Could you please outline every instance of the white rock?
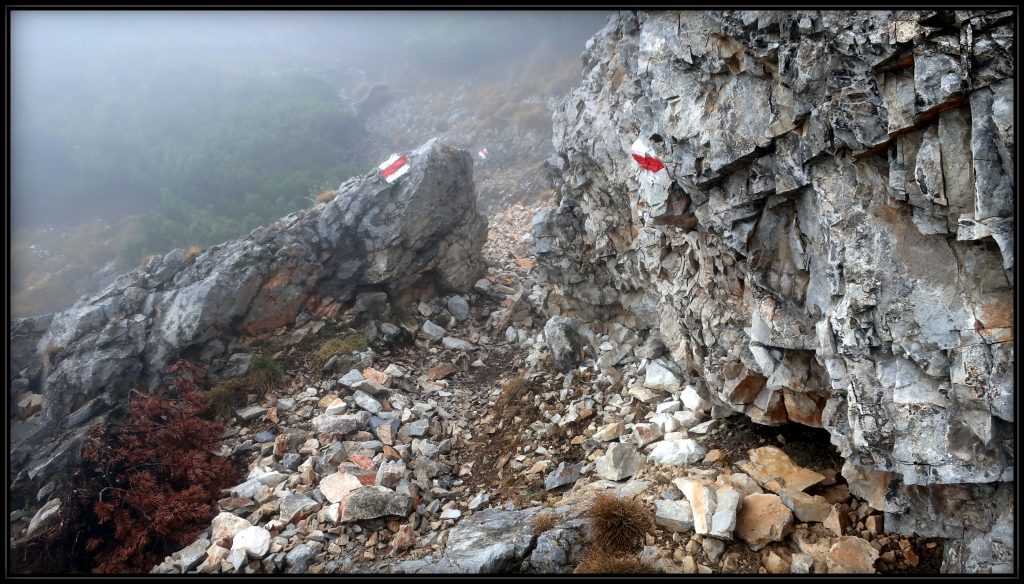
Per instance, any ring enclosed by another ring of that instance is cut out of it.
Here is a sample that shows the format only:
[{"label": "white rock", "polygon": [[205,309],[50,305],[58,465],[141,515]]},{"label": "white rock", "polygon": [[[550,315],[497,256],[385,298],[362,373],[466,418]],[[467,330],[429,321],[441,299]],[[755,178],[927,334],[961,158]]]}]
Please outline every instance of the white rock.
[{"label": "white rock", "polygon": [[705,449],[695,441],[691,439],[663,441],[656,444],[649,454],[649,459],[662,464],[671,465],[677,465],[692,464],[701,461],[707,453]]},{"label": "white rock", "polygon": [[596,473],[602,478],[614,481],[622,480],[636,474],[643,465],[644,459],[633,445],[622,443],[614,443],[608,446],[607,453],[596,460]]},{"label": "white rock", "polygon": [[659,359],[647,365],[644,386],[650,388],[670,392],[678,391],[681,386],[681,381],[664,363],[663,359]]},{"label": "white rock", "polygon": [[672,400],[664,402],[657,405],[656,410],[657,413],[666,413],[670,414],[674,412],[679,411],[681,405],[680,401],[676,400]]},{"label": "white rock", "polygon": [[671,532],[686,532],[693,528],[693,516],[689,503],[684,500],[677,501],[665,500],[658,500],[654,502],[656,507],[655,520],[656,525],[664,527]]},{"label": "white rock", "polygon": [[696,426],[700,423],[700,417],[696,414],[688,410],[674,412],[672,415],[676,421],[679,428],[686,430]]},{"label": "white rock", "polygon": [[673,432],[677,429],[678,425],[674,417],[668,413],[658,413],[653,416],[650,421],[653,424],[659,427],[663,433],[668,433]]},{"label": "white rock", "polygon": [[735,528],[737,511],[741,498],[739,493],[735,490],[729,487],[716,488],[716,504],[710,528],[708,535],[724,539],[732,539],[732,534]]},{"label": "white rock", "polygon": [[462,514],[461,510],[455,509],[447,509],[441,513],[440,518],[443,519],[449,519],[456,520],[460,518]]},{"label": "white rock", "polygon": [[686,409],[694,412],[701,411],[709,411],[711,407],[710,403],[706,400],[702,398],[695,388],[691,386],[686,386],[680,394],[680,399]]},{"label": "white rock", "polygon": [[352,491],[362,486],[359,480],[354,476],[344,472],[336,472],[327,476],[320,482],[319,489],[326,499],[332,503],[340,503]]},{"label": "white rock", "polygon": [[356,390],[353,395],[353,399],[359,407],[374,414],[380,413],[382,406],[378,400],[366,393],[360,390]]},{"label": "white rock", "polygon": [[490,496],[485,492],[480,492],[468,503],[468,508],[475,511],[490,501]]},{"label": "white rock", "polygon": [[219,540],[233,538],[238,532],[253,526],[250,522],[229,512],[222,512],[213,519],[211,526],[211,542],[215,543]]},{"label": "white rock", "polygon": [[269,549],[272,537],[269,531],[261,527],[254,526],[239,531],[234,537],[231,550],[235,550],[239,549],[244,550],[249,558],[258,559],[266,555]]},{"label": "white rock", "polygon": [[447,349],[461,351],[472,351],[475,347],[473,344],[465,340],[454,337],[446,336],[442,340],[442,345]]}]

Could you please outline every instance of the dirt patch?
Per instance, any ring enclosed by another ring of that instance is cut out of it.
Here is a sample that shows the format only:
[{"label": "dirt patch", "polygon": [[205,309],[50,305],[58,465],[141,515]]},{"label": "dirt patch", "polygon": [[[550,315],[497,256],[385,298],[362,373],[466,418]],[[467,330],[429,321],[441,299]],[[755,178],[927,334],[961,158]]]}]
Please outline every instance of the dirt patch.
[{"label": "dirt patch", "polygon": [[745,416],[737,415],[720,421],[716,428],[708,432],[706,440],[702,440],[708,450],[719,449],[725,454],[725,459],[732,463],[749,459],[748,450],[764,446],[774,446],[780,448],[798,465],[817,471],[832,469],[838,470],[843,466],[843,460],[836,449],[831,443],[827,430],[792,423],[780,426],[766,426],[755,423]]}]

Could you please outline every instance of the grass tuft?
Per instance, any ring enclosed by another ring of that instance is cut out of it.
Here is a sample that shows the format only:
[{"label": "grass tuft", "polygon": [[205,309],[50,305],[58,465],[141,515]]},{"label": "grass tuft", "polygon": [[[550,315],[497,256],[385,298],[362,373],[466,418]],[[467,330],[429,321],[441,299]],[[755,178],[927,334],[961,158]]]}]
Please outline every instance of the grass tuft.
[{"label": "grass tuft", "polygon": [[645,535],[654,525],[651,511],[643,502],[630,498],[621,498],[608,493],[601,493],[596,496],[586,514],[594,534],[594,553],[607,555],[622,554],[635,554],[643,549]]},{"label": "grass tuft", "polygon": [[557,518],[554,512],[542,512],[535,516],[532,523],[533,533],[534,535],[538,535],[551,529],[557,524]]},{"label": "grass tuft", "polygon": [[335,199],[337,195],[337,191],[329,187],[323,187],[317,194],[314,199],[317,204],[327,203]]},{"label": "grass tuft", "polygon": [[604,551],[592,548],[575,569],[574,573],[581,574],[656,574],[657,570],[633,556],[617,554],[610,554]]},{"label": "grass tuft", "polygon": [[323,367],[330,358],[336,355],[346,355],[356,352],[365,351],[368,346],[365,335],[358,333],[353,333],[343,337],[328,339],[314,355],[314,364],[318,369]]}]

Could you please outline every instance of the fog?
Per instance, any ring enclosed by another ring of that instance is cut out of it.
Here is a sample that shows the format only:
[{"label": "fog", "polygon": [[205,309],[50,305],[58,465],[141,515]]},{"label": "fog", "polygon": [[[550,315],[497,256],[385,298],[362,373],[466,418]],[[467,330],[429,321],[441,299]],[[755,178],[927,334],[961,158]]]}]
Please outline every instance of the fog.
[{"label": "fog", "polygon": [[587,39],[603,25],[606,16],[600,12],[292,11],[13,11],[10,30],[11,84],[12,222],[18,226],[58,223],[88,215],[145,211],[159,191],[154,183],[161,161],[190,146],[189,138],[198,131],[188,123],[197,117],[205,124],[217,124],[214,113],[228,112],[238,95],[227,89],[267,75],[297,73],[313,76],[340,90],[347,79],[334,73],[350,66],[364,71],[375,81],[457,81],[462,77],[486,75],[488,66],[526,54],[543,39],[581,52]]},{"label": "fog", "polygon": [[[96,272],[106,278],[137,265],[144,256],[190,245],[207,246],[232,238],[308,204],[312,193],[369,170],[367,111],[360,103],[374,85],[386,83],[394,95],[439,94],[442,105],[458,86],[488,87],[487,106],[508,117],[550,127],[548,113],[534,109],[554,92],[564,92],[579,79],[579,57],[588,39],[606,23],[607,13],[590,11],[46,11],[17,9],[10,12],[10,179],[12,302],[16,316],[64,308],[97,285]],[[447,117],[449,112],[434,110],[416,117]],[[516,99],[533,107],[507,108]]]}]

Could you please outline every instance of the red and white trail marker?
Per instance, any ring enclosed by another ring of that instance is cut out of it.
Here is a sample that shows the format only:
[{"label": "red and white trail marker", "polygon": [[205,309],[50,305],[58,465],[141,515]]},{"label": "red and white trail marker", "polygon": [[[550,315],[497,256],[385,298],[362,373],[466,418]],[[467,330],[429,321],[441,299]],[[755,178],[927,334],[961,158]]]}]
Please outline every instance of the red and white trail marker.
[{"label": "red and white trail marker", "polygon": [[631,145],[631,151],[633,159],[644,169],[655,173],[666,167],[661,161],[655,157],[654,151],[645,144],[642,139],[638,139]]},{"label": "red and white trail marker", "polygon": [[394,154],[378,167],[381,176],[389,184],[394,182],[409,171],[409,159],[405,156]]}]

